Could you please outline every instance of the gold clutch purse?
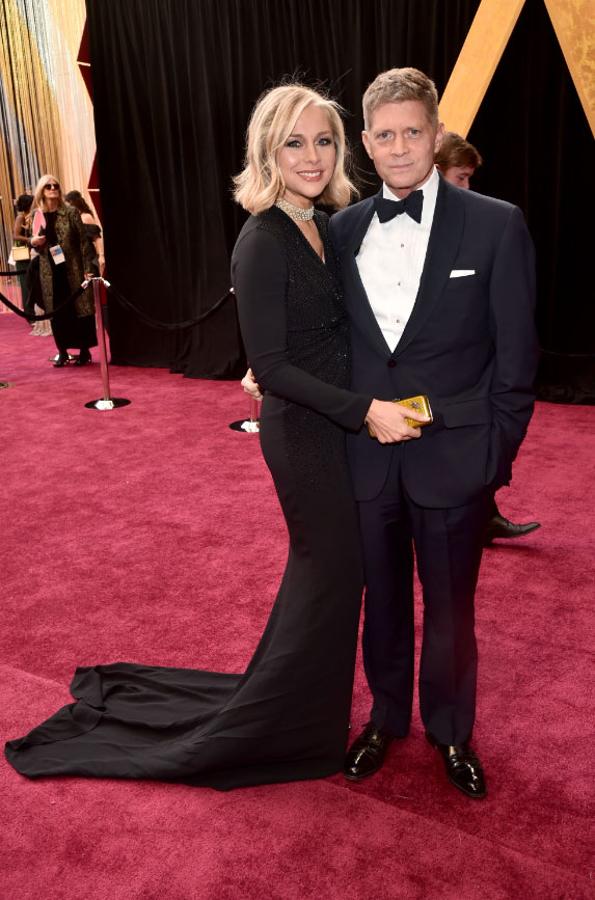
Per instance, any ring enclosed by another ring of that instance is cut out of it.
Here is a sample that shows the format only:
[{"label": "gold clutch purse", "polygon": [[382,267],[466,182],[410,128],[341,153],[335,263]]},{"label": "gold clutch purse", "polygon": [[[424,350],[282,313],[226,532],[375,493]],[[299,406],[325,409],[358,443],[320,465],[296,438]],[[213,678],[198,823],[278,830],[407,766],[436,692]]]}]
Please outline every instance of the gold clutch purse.
[{"label": "gold clutch purse", "polygon": [[[433,416],[429,400],[426,395],[418,395],[418,396],[402,399],[396,399],[392,401],[401,405],[409,408],[427,417],[430,420],[426,422],[419,422],[411,418],[406,418],[406,422],[410,427],[419,428],[432,424],[433,420]],[[372,427],[368,424],[368,431],[371,437],[376,437]]]},{"label": "gold clutch purse", "polygon": [[419,422],[413,419],[407,418],[406,421],[409,426],[415,428],[424,427],[433,423],[433,416],[428,397],[425,395],[420,395],[414,397],[392,401],[409,408],[429,418],[429,422]]}]

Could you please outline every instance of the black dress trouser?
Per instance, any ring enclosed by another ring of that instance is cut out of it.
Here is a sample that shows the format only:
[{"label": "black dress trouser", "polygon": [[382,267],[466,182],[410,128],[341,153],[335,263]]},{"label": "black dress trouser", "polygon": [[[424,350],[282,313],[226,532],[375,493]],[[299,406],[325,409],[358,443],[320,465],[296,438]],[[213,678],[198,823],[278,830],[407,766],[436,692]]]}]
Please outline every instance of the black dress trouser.
[{"label": "black dress trouser", "polygon": [[421,715],[425,728],[442,744],[460,744],[470,737],[474,723],[477,667],[477,648],[474,630],[474,597],[481,559],[485,529],[493,495],[487,491],[472,503],[459,507],[444,509],[421,508],[409,498],[402,484],[401,461],[405,447],[398,445],[394,448],[391,467],[383,490],[374,500],[358,503],[364,556],[366,589],[363,645],[365,670],[373,697],[372,722],[396,737],[405,736],[409,730],[413,697],[414,659],[413,573],[414,549],[423,590],[424,616],[419,685]]}]

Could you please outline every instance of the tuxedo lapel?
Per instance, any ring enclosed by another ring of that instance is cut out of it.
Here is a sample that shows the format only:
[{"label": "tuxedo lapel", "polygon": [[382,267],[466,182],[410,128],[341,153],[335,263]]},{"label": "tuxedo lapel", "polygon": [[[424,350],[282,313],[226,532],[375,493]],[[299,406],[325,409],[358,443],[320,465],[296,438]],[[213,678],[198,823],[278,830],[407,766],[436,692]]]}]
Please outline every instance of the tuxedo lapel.
[{"label": "tuxedo lapel", "polygon": [[346,302],[351,319],[363,334],[367,336],[370,342],[377,352],[385,357],[390,351],[372,309],[361,279],[356,260],[357,254],[368,229],[374,214],[374,198],[370,198],[357,209],[358,216],[351,226],[349,234],[344,246],[340,249],[342,277]]},{"label": "tuxedo lapel", "polygon": [[457,191],[441,178],[438,190],[434,215],[424,266],[416,299],[413,309],[394,354],[397,358],[410,343],[423,326],[439,299],[448,282],[462,237],[464,225],[464,207]]}]

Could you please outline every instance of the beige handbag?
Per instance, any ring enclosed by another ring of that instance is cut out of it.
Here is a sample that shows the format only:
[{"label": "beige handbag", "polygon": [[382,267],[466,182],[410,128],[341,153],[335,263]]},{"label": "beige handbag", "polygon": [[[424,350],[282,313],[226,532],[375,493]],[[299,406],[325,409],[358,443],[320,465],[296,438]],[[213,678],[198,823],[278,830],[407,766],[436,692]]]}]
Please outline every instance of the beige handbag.
[{"label": "beige handbag", "polygon": [[24,245],[16,246],[16,245],[12,247],[12,257],[15,262],[20,261],[28,261],[30,258],[30,251],[28,245],[22,244]]}]

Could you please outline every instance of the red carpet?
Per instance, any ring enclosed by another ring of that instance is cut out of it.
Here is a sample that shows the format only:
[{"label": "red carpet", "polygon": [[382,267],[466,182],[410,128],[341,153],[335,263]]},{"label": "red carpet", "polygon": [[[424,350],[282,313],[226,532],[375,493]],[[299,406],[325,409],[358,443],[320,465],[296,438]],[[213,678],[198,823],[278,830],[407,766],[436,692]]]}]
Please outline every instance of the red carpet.
[{"label": "red carpet", "polygon": [[[525,540],[495,547],[485,553],[477,603],[480,662],[479,712],[475,738],[490,784],[486,802],[469,801],[446,783],[439,760],[426,744],[417,712],[411,737],[393,748],[384,771],[364,784],[350,786],[342,777],[226,793],[165,784],[69,779],[28,782],[1,760],[0,895],[21,900],[184,900],[256,898],[491,900],[498,898],[586,898],[593,895],[589,855],[592,802],[593,742],[588,713],[593,638],[592,513],[595,503],[595,408],[539,405],[516,467],[513,488],[498,495],[503,513],[516,520],[539,519],[543,528]],[[12,316],[0,316],[0,378],[13,386],[0,392],[2,448],[2,607],[0,700],[2,741],[21,735],[69,699],[67,688],[74,666],[123,660],[234,671],[244,668],[267,617],[285,560],[285,531],[256,437],[230,431],[227,424],[246,415],[248,404],[236,384],[185,380],[161,370],[111,368],[113,394],[133,400],[130,407],[103,413],[85,409],[84,403],[100,395],[99,367],[55,370],[49,365],[50,341],[29,336],[29,327]],[[354,731],[365,721],[369,698],[359,666],[354,699]]]}]

